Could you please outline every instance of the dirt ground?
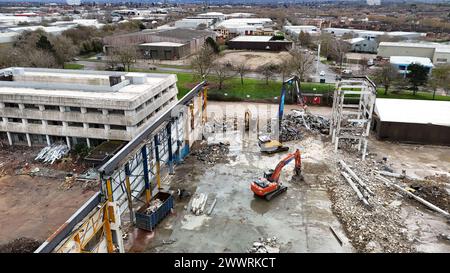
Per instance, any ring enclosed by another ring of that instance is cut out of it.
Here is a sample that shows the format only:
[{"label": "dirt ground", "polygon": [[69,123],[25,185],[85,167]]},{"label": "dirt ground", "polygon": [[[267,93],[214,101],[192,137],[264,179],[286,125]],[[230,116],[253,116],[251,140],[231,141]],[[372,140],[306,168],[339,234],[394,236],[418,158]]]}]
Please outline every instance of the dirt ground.
[{"label": "dirt ground", "polygon": [[218,61],[222,63],[228,63],[228,62],[233,64],[246,63],[250,70],[255,71],[260,67],[268,63],[277,64],[282,63],[283,59],[289,56],[289,52],[267,52],[249,51],[245,51],[227,50],[223,52],[224,55],[220,57]]},{"label": "dirt ground", "polygon": [[[414,200],[402,195],[396,190],[375,179],[375,171],[389,168],[396,172],[404,170],[411,180],[390,179],[403,187],[411,186],[416,189],[415,193],[443,208],[448,210],[450,166],[450,147],[440,147],[382,142],[370,137],[368,151],[370,156],[363,162],[351,147],[334,153],[329,137],[316,134],[307,134],[299,141],[286,142],[291,152],[298,147],[302,153],[304,182],[291,180],[293,165],[285,166],[280,179],[288,188],[286,192],[269,202],[254,197],[250,189],[250,181],[262,176],[264,171],[273,168],[285,154],[261,155],[258,149],[255,135],[248,133],[244,135],[231,131],[208,136],[208,143],[229,142],[228,160],[211,164],[200,162],[196,156],[189,156],[184,163],[176,167],[175,175],[166,177],[163,184],[166,189],[175,190],[184,189],[192,194],[189,198],[175,201],[174,213],[162,221],[154,232],[131,229],[125,248],[130,252],[246,252],[259,237],[268,238],[277,237],[280,252],[450,252],[450,226],[447,219]],[[370,207],[364,206],[349,185],[340,174],[338,160],[344,160],[375,194],[369,198]],[[207,209],[216,198],[217,202],[211,215],[194,216],[189,210],[191,197],[198,193],[208,194]],[[210,102],[208,107],[209,117],[214,113],[218,119],[221,107],[226,107],[227,116],[233,116],[232,109],[236,110],[239,117],[245,111],[246,103],[222,103]],[[325,107],[310,107],[310,112],[326,116],[331,110]],[[344,244],[340,245],[331,231],[330,226]],[[267,108],[261,104],[262,110]]]},{"label": "dirt ground", "polygon": [[[75,159],[55,163],[54,165],[46,165],[33,160],[39,151],[39,148],[18,147],[13,148],[5,146],[0,151],[0,245],[7,250],[13,247],[19,252],[28,248],[29,245],[34,246],[33,242],[43,242],[55,231],[85,202],[96,192],[93,188],[86,188],[85,184],[71,182],[69,186],[64,178],[68,172],[76,174],[86,170],[85,166],[78,164]],[[21,248],[19,244],[23,243],[27,245]],[[12,244],[5,246],[8,242]],[[19,239],[25,237],[29,239]]]}]

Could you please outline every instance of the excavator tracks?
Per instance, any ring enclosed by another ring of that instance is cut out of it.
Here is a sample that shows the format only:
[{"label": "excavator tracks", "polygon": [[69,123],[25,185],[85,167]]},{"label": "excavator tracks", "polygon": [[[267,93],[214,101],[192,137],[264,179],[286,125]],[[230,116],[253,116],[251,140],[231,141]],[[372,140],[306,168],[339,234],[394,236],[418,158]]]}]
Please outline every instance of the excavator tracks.
[{"label": "excavator tracks", "polygon": [[273,191],[273,192],[266,195],[265,196],[264,198],[268,201],[269,201],[275,197],[281,194],[282,193],[286,192],[288,187],[286,186],[280,186],[277,190]]}]

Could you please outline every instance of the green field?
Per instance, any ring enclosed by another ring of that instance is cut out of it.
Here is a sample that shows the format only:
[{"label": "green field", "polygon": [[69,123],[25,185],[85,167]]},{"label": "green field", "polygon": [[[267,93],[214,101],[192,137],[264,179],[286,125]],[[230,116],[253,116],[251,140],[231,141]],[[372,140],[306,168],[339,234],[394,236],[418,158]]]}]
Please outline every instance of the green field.
[{"label": "green field", "polygon": [[65,63],[64,65],[64,69],[74,69],[79,70],[84,69],[84,65],[72,63]]},{"label": "green field", "polygon": [[[211,100],[238,101],[275,101],[274,98],[279,97],[281,90],[281,81],[269,81],[268,86],[263,79],[244,78],[244,86],[238,77],[226,80],[221,90],[218,89],[218,84],[214,77],[208,77],[209,84],[208,95]],[[193,75],[189,73],[177,73],[162,71],[155,71],[161,73],[176,74],[178,79],[177,86],[179,91],[178,98],[181,98],[201,80],[195,79]],[[414,96],[411,91],[404,91],[396,93],[389,92],[388,95],[384,95],[384,89],[379,87],[377,97],[382,98],[407,99],[432,100],[432,93],[426,92],[419,92]],[[305,82],[301,84],[301,91],[305,93],[325,94],[334,92],[334,84],[326,84]],[[436,95],[436,100],[441,100],[450,101],[450,96],[440,96]],[[148,72],[156,72],[140,69],[134,69],[131,71]]]}]

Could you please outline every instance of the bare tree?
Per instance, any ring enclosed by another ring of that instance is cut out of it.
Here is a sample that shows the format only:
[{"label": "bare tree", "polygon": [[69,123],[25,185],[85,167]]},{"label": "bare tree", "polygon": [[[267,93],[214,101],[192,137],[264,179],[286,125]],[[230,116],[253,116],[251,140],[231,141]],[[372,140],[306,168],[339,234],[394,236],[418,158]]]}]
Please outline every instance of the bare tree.
[{"label": "bare tree", "polygon": [[205,44],[204,44],[202,48],[194,55],[191,61],[191,66],[195,73],[199,78],[206,78],[210,73],[211,68],[216,58],[216,56],[213,50],[209,45]]},{"label": "bare tree", "polygon": [[369,60],[365,57],[363,57],[360,61],[360,68],[361,68],[360,70],[363,75],[366,74],[368,67],[368,62]]},{"label": "bare tree", "polygon": [[295,48],[290,51],[290,53],[292,57],[291,61],[292,69],[293,73],[297,75],[299,77],[300,81],[304,81],[309,74],[313,72],[315,59],[314,55],[308,53],[298,48]]},{"label": "bare tree", "polygon": [[34,49],[27,52],[26,55],[23,55],[21,61],[21,65],[23,66],[27,66],[45,68],[54,68],[58,67],[58,64],[55,58],[50,52],[42,50],[36,49]]},{"label": "bare tree", "polygon": [[282,62],[279,64],[279,68],[278,71],[282,78],[283,83],[284,82],[286,78],[290,76],[293,72],[293,60],[292,56],[287,57],[289,58],[283,58]]},{"label": "bare tree", "polygon": [[350,48],[351,48],[350,44],[346,42],[339,39],[334,39],[333,41],[330,49],[331,49],[329,53],[331,58],[335,60],[336,62],[340,63],[340,70],[342,70],[343,59],[344,59],[346,53],[349,52]]},{"label": "bare tree", "polygon": [[218,89],[221,90],[223,86],[223,84],[227,79],[232,78],[235,74],[232,68],[232,67],[231,63],[222,63],[216,62],[213,64],[211,69],[219,84],[219,85]]},{"label": "bare tree", "polygon": [[311,37],[311,35],[307,32],[305,32],[301,31],[299,35],[299,39],[300,45],[304,47],[308,47],[311,43],[312,42]]},{"label": "bare tree", "polygon": [[387,95],[389,89],[395,80],[399,78],[399,75],[397,70],[394,66],[389,63],[385,63],[375,74],[374,78],[377,83],[382,85],[384,87],[385,91],[384,90],[384,95]]},{"label": "bare tree", "polygon": [[53,49],[55,58],[59,65],[63,67],[65,62],[69,61],[79,53],[79,49],[74,45],[71,39],[66,37],[67,36],[60,35],[59,36],[53,37],[52,36],[51,42],[53,46]]},{"label": "bare tree", "polygon": [[249,67],[247,65],[245,61],[242,62],[238,64],[233,68],[236,73],[239,74],[241,81],[241,85],[245,84],[244,83],[244,77],[249,71]]},{"label": "bare tree", "polygon": [[133,46],[122,46],[113,49],[110,57],[119,63],[122,64],[125,70],[130,71],[131,66],[136,62],[139,55],[137,48]]},{"label": "bare tree", "polygon": [[433,99],[435,99],[435,95],[438,88],[442,88],[446,90],[446,94],[450,88],[450,65],[440,65],[442,66],[437,66],[432,70],[431,77],[429,84],[432,87],[433,91]]},{"label": "bare tree", "polygon": [[269,80],[274,77],[274,76],[277,72],[279,68],[278,66],[272,63],[267,63],[259,68],[259,72],[263,75],[267,85],[269,84]]}]

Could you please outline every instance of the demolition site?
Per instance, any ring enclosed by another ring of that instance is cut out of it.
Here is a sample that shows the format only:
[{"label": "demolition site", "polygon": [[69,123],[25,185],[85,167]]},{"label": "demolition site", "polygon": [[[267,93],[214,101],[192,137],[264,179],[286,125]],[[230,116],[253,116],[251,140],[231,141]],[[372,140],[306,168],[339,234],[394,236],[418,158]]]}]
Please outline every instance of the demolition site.
[{"label": "demolition site", "polygon": [[[180,99],[173,99],[174,89],[173,78],[132,73],[115,73],[122,80],[110,86],[107,75],[96,76],[107,82],[108,88],[96,87],[96,96],[120,87],[125,93],[112,96],[110,105],[123,105],[96,114],[103,124],[109,123],[108,112],[124,111],[125,117],[142,116],[139,107],[149,101],[153,102],[148,114],[151,118],[127,122],[125,118],[121,125],[90,126],[94,121],[85,108],[73,115],[81,123],[83,135],[67,135],[64,128],[75,122],[62,106],[58,115],[52,113],[52,119],[61,121],[61,129],[54,129],[61,140],[42,137],[36,146],[29,136],[32,132],[14,129],[20,125],[9,126],[10,119],[19,119],[29,103],[38,104],[39,100],[17,105],[14,117],[3,117],[3,128],[7,129],[0,153],[0,252],[74,253],[89,252],[145,252],[149,253],[186,252],[231,252],[254,253],[317,252],[450,252],[450,149],[448,141],[450,121],[449,104],[417,110],[416,105],[406,106],[395,116],[385,100],[376,98],[376,85],[367,77],[341,79],[337,83],[329,106],[316,106],[301,94],[301,85],[295,76],[283,82],[279,104],[208,101],[208,82],[201,82]],[[83,107],[70,98],[72,92],[61,90],[59,95],[66,96],[64,107]],[[3,101],[1,114],[15,102],[0,88]],[[12,136],[17,133],[26,135],[22,145],[16,145]],[[114,130],[123,128],[123,139],[113,140]],[[421,130],[419,139],[404,132]],[[93,147],[83,150],[86,139]],[[37,107],[32,110],[45,112],[45,107]],[[35,119],[44,119],[43,114],[35,114]],[[150,99],[161,92],[162,98]],[[151,112],[161,106],[161,111]]]}]

